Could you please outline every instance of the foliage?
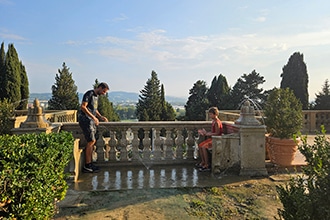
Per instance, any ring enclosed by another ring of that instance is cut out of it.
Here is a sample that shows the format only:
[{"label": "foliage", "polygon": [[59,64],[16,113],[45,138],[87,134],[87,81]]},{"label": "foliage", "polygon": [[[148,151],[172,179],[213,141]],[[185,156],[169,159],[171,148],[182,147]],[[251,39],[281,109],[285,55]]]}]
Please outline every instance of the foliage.
[{"label": "foliage", "polygon": [[0,136],[0,217],[7,219],[50,219],[54,214],[55,206],[55,202],[64,198],[67,188],[66,177],[64,170],[71,158],[74,139],[71,133],[66,132],[46,134],[44,133],[38,134],[24,134],[19,136],[15,135],[9,136],[10,135]]},{"label": "foliage", "polygon": [[230,87],[229,87],[227,82],[226,77],[221,74],[217,77],[215,76],[212,81],[211,85],[207,92],[207,98],[209,102],[209,107],[215,106],[216,107],[219,109],[227,109],[227,105],[229,97]]},{"label": "foliage", "polygon": [[138,103],[136,105],[136,115],[139,121],[157,121],[164,120],[162,121],[174,120],[175,116],[173,107],[165,100],[165,94],[164,90],[163,85],[161,86],[156,72],[152,70],[151,78],[147,80],[146,84],[140,92]]},{"label": "foliage", "polygon": [[163,121],[174,121],[176,117],[175,111],[174,110],[171,104],[165,100],[165,92],[163,84],[161,86],[161,100],[162,108],[161,117]]},{"label": "foliage", "polygon": [[132,105],[126,106],[117,105],[115,106],[114,107],[115,112],[119,115],[120,120],[130,120],[135,119],[136,115],[135,117],[136,107],[134,106],[130,106]]},{"label": "foliage", "polygon": [[[115,111],[113,105],[112,101],[111,103],[108,97],[108,92],[107,94],[99,96],[98,99],[98,111],[99,111],[101,115],[105,116],[109,121],[118,121],[120,120],[119,116]],[[97,88],[100,83],[98,81],[96,78],[95,83],[92,87]]]},{"label": "foliage", "polygon": [[293,178],[286,184],[277,186],[277,190],[281,201],[283,205],[283,209],[278,210],[279,217],[288,220],[303,219],[330,219],[330,173],[330,142],[326,137],[324,127],[321,128],[321,133],[315,137],[314,144],[312,145],[307,144],[307,137],[302,137],[303,144],[299,146],[299,150],[306,158],[307,165],[303,169],[303,174]]},{"label": "foliage", "polygon": [[273,137],[277,137],[283,139],[287,139],[292,138],[294,134],[297,134],[300,130],[302,126],[302,108],[300,102],[289,88],[284,89],[278,88],[274,88],[272,92],[269,95],[264,109],[264,113],[266,117],[265,122],[268,131]]},{"label": "foliage", "polygon": [[28,80],[25,69],[24,65],[19,60],[17,52],[13,44],[9,44],[7,53],[4,52],[4,42],[1,46],[0,65],[0,88],[1,86],[0,95],[0,100],[7,99],[14,104],[14,107],[18,109],[27,109],[27,100],[29,95]]},{"label": "foliage", "polygon": [[316,96],[314,109],[319,110],[330,110],[330,87],[328,79],[326,79],[322,88],[322,92],[319,92]]},{"label": "foliage", "polygon": [[48,108],[51,110],[78,110],[79,106],[79,99],[77,89],[77,85],[76,87],[75,82],[72,77],[72,73],[68,70],[70,70],[63,61],[62,68],[63,69],[58,69],[58,74],[56,74],[55,79],[55,83],[52,87],[52,97],[48,102]]},{"label": "foliage", "polygon": [[262,76],[254,70],[249,74],[243,74],[237,81],[230,92],[230,97],[228,105],[228,109],[238,109],[246,98],[248,98],[252,100],[258,105],[262,105],[265,101],[265,97],[263,93],[263,89],[258,87],[265,82],[264,77]]},{"label": "foliage", "polygon": [[189,90],[190,97],[189,95],[188,100],[185,106],[186,113],[185,116],[185,120],[192,121],[202,121],[206,119],[206,111],[209,105],[209,102],[206,95],[208,89],[206,85],[206,81],[198,80],[193,86],[193,88]]},{"label": "foliage", "polygon": [[9,134],[12,127],[11,124],[13,123],[11,120],[14,115],[14,107],[12,103],[11,103],[6,99],[2,100],[0,100],[0,135],[5,134]]},{"label": "foliage", "polygon": [[16,109],[23,110],[27,109],[27,107],[29,96],[29,84],[26,72],[25,67],[22,63],[21,61],[20,64],[20,73],[21,83],[20,87],[21,95],[21,99],[18,107]]},{"label": "foliage", "polygon": [[302,109],[307,109],[308,107],[308,79],[307,68],[305,63],[303,59],[303,54],[298,53],[300,52],[295,52],[289,59],[288,63],[282,68],[282,72],[283,71],[281,75],[282,79],[281,83],[280,88],[289,88],[294,91],[295,96],[299,99],[302,104]]},{"label": "foliage", "polygon": [[2,42],[0,50],[0,99],[1,101],[4,97],[5,80],[6,75],[5,66],[5,55],[6,57],[5,53],[4,42]]}]

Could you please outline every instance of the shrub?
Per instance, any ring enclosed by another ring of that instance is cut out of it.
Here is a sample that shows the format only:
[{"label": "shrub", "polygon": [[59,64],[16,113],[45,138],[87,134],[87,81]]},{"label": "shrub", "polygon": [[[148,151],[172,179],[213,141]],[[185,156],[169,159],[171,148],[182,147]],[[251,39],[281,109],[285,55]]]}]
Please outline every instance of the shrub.
[{"label": "shrub", "polygon": [[321,134],[318,134],[315,139],[313,145],[307,144],[307,137],[302,137],[303,144],[299,146],[299,149],[306,158],[307,166],[303,168],[303,174],[291,179],[287,184],[277,186],[277,190],[281,201],[283,205],[283,209],[279,209],[278,212],[280,218],[289,219],[330,219],[330,148],[330,144],[325,135],[324,125],[321,129]]},{"label": "shrub", "polygon": [[9,134],[12,127],[10,126],[12,122],[11,121],[12,116],[13,118],[14,112],[14,106],[10,103],[9,103],[7,99],[3,99],[5,100],[0,100],[0,135],[5,134]]},{"label": "shrub", "polygon": [[299,133],[302,126],[302,106],[300,102],[296,97],[293,92],[293,91],[288,88],[284,89],[280,88],[275,88],[269,95],[266,102],[264,110],[265,117],[265,122],[267,129],[271,136],[276,137],[282,139],[289,139],[293,137],[293,135]]},{"label": "shrub", "polygon": [[43,133],[39,134],[8,135],[0,136],[0,218],[17,219],[49,219],[54,215],[55,207],[55,202],[64,198],[67,190],[66,176],[64,170],[72,156],[72,150],[74,143],[74,139],[71,133],[65,132],[47,134]]}]

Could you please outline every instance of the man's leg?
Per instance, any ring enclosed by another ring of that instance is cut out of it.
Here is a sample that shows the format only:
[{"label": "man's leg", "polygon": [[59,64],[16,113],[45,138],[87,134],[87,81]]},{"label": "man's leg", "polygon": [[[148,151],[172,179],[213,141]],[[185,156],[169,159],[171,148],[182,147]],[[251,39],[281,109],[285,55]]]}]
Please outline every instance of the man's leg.
[{"label": "man's leg", "polygon": [[85,149],[85,164],[89,164],[92,163],[92,156],[93,148],[95,144],[96,141],[94,140],[89,142],[88,142]]}]

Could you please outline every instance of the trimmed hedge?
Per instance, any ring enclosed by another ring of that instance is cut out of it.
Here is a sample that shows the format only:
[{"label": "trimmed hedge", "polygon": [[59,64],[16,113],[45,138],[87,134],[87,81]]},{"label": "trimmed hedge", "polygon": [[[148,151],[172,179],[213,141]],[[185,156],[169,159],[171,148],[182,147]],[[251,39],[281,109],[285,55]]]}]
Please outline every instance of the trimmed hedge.
[{"label": "trimmed hedge", "polygon": [[74,144],[74,139],[71,133],[66,132],[46,134],[44,133],[38,134],[8,135],[0,136],[0,219],[50,219],[55,213],[55,202],[64,199],[67,190],[66,175],[63,171],[73,156],[72,151]]}]

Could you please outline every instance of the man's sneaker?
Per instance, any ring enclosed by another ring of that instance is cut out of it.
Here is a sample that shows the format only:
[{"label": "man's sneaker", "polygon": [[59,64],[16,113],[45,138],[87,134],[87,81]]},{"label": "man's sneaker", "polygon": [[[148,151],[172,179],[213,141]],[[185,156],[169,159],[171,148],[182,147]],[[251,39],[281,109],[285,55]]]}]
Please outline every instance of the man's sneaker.
[{"label": "man's sneaker", "polygon": [[98,169],[100,168],[96,166],[91,163],[87,164],[86,163],[84,167],[83,168],[83,172],[88,173],[92,173],[99,172],[100,169]]},{"label": "man's sneaker", "polygon": [[201,172],[206,172],[211,170],[211,168],[209,167],[202,167],[198,170]]}]

